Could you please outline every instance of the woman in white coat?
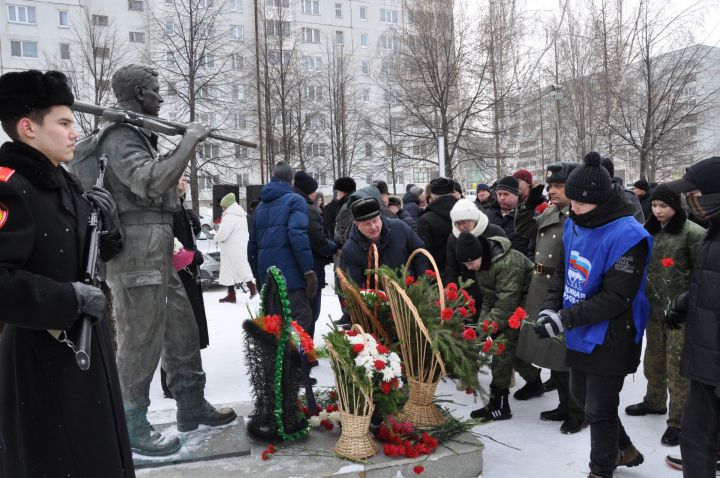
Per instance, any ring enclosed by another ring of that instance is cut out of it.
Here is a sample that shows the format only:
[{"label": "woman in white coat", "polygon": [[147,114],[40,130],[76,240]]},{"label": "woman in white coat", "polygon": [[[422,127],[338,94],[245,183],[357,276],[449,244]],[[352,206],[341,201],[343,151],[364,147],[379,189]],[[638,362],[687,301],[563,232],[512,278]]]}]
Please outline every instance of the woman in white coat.
[{"label": "woman in white coat", "polygon": [[247,247],[249,235],[246,211],[238,204],[234,193],[230,193],[221,198],[220,205],[223,210],[222,219],[218,230],[214,237],[219,244],[221,250],[219,284],[229,287],[227,296],[219,300],[220,302],[236,303],[235,284],[245,283],[250,291],[252,297],[256,295],[257,289],[254,283],[254,278],[247,257]]}]

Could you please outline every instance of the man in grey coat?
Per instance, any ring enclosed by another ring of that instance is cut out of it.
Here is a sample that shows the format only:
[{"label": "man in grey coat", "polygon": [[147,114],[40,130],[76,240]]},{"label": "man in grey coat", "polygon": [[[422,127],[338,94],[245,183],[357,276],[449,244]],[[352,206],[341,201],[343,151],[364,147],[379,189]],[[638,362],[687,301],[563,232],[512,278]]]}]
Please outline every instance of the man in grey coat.
[{"label": "man in grey coat", "polygon": [[[536,237],[535,265],[526,302],[526,309],[530,319],[536,322],[542,303],[547,295],[553,275],[556,269],[563,267],[564,257],[563,238],[564,224],[570,212],[570,202],[564,193],[565,182],[568,176],[579,163],[555,163],[547,166],[546,180],[551,204],[540,216],[534,216],[534,209],[542,200],[542,184],[536,186],[531,190],[525,203],[518,207],[515,219],[515,232],[527,238]],[[563,434],[574,434],[586,426],[584,412],[575,402],[570,394],[569,383],[569,371],[565,364],[566,349],[564,339],[550,340],[539,339],[533,330],[533,326],[528,323],[521,330],[516,354],[519,358],[551,370],[551,376],[557,388],[560,403],[556,409],[542,412],[540,416],[543,421],[563,421],[560,429]]]}]

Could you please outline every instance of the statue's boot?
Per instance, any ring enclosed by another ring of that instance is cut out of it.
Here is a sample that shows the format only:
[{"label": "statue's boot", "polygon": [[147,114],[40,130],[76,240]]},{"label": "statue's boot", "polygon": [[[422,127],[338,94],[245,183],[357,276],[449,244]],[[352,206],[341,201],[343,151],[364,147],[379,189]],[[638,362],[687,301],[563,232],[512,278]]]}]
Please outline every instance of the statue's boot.
[{"label": "statue's boot", "polygon": [[177,429],[181,432],[191,431],[197,429],[199,425],[217,426],[224,425],[233,421],[237,416],[235,412],[232,408],[225,408],[217,409],[206,401],[202,393],[191,393],[178,396],[177,401]]},{"label": "statue's boot", "polygon": [[180,440],[176,437],[172,437],[164,436],[155,430],[146,418],[147,409],[125,411],[131,447],[133,452],[141,455],[152,456],[164,456],[173,454],[180,450],[181,446]]}]

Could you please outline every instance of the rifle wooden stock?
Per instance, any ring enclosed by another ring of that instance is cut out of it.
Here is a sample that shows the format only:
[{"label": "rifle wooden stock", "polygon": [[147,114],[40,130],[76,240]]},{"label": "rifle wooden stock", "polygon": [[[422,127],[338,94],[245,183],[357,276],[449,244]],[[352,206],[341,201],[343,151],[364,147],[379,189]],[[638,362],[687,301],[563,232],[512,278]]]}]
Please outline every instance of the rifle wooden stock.
[{"label": "rifle wooden stock", "polygon": [[[118,108],[110,108],[75,100],[71,108],[77,112],[90,114],[101,117],[105,120],[111,122],[124,122],[148,129],[155,132],[167,135],[181,135],[185,133],[188,127],[188,124],[163,119],[134,112]],[[239,139],[213,132],[211,132],[208,137],[221,141],[229,142],[252,148],[257,148],[257,144],[252,142]]]}]

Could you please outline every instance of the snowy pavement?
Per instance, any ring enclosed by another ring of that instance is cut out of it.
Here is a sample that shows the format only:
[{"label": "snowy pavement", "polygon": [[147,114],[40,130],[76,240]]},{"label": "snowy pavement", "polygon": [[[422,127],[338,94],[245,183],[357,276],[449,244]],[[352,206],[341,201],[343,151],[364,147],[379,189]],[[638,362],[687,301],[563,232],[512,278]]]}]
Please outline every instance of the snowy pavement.
[{"label": "snowy pavement", "polygon": [[[588,428],[575,435],[564,435],[559,432],[560,422],[544,422],[539,419],[539,412],[554,408],[557,404],[557,392],[552,392],[522,403],[511,398],[512,420],[483,425],[475,428],[475,432],[485,436],[481,438],[485,444],[483,478],[535,477],[540,478],[587,477],[590,436]],[[207,376],[206,397],[211,403],[224,404],[251,400],[246,370],[243,363],[243,339],[242,322],[248,318],[248,308],[256,315],[259,305],[258,299],[248,300],[248,296],[239,292],[237,304],[221,304],[217,301],[226,294],[226,288],[214,288],[204,293],[210,338],[210,346],[202,352],[203,363]],[[642,400],[645,392],[646,380],[640,368],[636,374],[627,377],[621,396],[620,415],[627,432],[636,446],[645,455],[645,463],[635,468],[621,468],[614,473],[617,478],[641,478],[682,477],[681,472],[670,469],[663,461],[668,453],[679,454],[679,447],[669,448],[660,444],[660,438],[666,427],[664,416],[630,417],[624,414],[624,407]],[[454,382],[449,381],[438,386],[438,394],[457,403],[451,406],[456,416],[468,417],[470,412],[483,404],[473,402],[472,396],[456,390]],[[323,292],[322,313],[316,329],[316,343],[329,329],[330,318],[337,319],[340,315],[339,303],[331,287],[326,287]],[[150,392],[151,410],[165,410],[174,408],[174,401],[163,398],[157,373]],[[333,378],[328,362],[322,360],[320,366],[313,370],[313,376],[318,379],[318,386],[333,386]],[[480,381],[487,389],[490,379],[489,375],[483,374]],[[516,389],[523,385],[523,380],[517,375]],[[543,370],[543,379],[549,378],[549,372]]]}]

